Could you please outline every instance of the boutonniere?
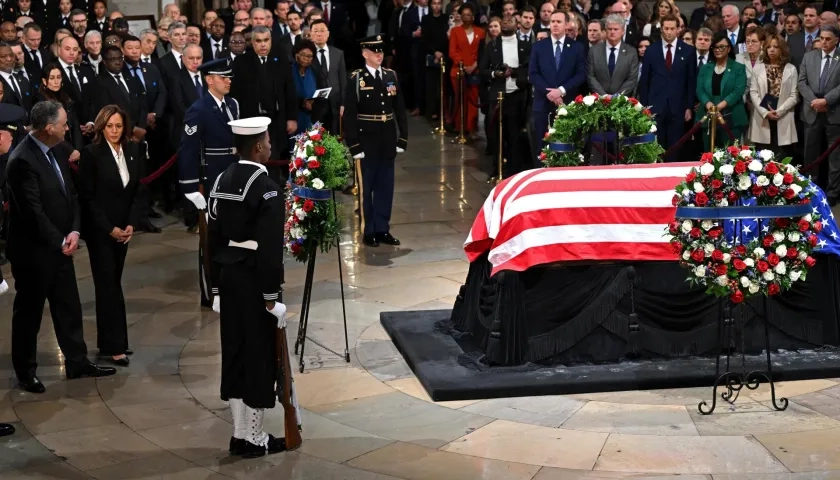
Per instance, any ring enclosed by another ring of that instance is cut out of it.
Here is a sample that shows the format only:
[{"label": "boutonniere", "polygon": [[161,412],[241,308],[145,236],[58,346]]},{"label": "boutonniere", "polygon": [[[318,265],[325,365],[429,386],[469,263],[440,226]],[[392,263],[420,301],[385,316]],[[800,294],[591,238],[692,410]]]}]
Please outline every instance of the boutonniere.
[{"label": "boutonniere", "polygon": [[147,71],[145,67],[141,67],[143,68],[141,69],[143,73],[146,73]]},{"label": "boutonniere", "polygon": [[684,59],[684,57],[680,57],[680,60],[683,61]]},{"label": "boutonniere", "polygon": [[622,49],[620,52],[623,54],[626,53],[626,50]]},{"label": "boutonniere", "polygon": [[278,62],[278,58],[276,57],[273,58],[274,62]]},{"label": "boutonniere", "polygon": [[156,82],[153,81],[152,84],[152,86],[156,86],[157,85]]},{"label": "boutonniere", "polygon": [[568,42],[565,46],[567,48],[571,46]]}]

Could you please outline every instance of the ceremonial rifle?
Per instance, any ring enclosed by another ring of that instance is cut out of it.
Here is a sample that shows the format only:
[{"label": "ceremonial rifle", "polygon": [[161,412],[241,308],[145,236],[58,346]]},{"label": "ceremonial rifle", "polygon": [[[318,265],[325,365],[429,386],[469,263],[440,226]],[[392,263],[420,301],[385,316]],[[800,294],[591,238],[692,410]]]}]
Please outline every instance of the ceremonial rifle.
[{"label": "ceremonial rifle", "polygon": [[[207,244],[208,228],[207,224],[206,209],[198,211],[199,244],[202,260],[203,271],[199,272],[200,276],[200,281],[204,287],[204,290],[212,302],[213,298],[211,287],[211,283],[208,279],[211,271],[211,261],[210,257],[207,253]],[[206,179],[206,159],[203,139],[200,143],[200,158],[199,183],[198,190],[202,197],[206,198],[204,183]]]},{"label": "ceremonial rifle", "polygon": [[287,450],[296,450],[302,443],[298,405],[292,372],[286,334],[286,328],[276,328],[277,360],[277,391],[278,398],[284,410],[285,444]]}]

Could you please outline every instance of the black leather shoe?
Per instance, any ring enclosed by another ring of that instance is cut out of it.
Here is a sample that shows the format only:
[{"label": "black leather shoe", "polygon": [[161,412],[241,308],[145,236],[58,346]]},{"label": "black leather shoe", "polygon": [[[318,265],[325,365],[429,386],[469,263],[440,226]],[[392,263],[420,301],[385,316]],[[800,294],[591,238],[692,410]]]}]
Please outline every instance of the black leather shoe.
[{"label": "black leather shoe", "polygon": [[234,437],[231,437],[229,447],[229,452],[231,455],[240,456],[244,454],[247,442],[243,439],[238,439]]},{"label": "black leather shoe", "polygon": [[19,379],[19,384],[22,389],[28,392],[33,393],[40,394],[45,392],[45,387],[37,377],[33,375],[32,377],[24,379]]},{"label": "black leather shoe", "polygon": [[103,377],[113,375],[116,373],[116,369],[112,367],[101,367],[88,361],[85,363],[72,366],[68,364],[65,364],[65,370],[67,379],[76,379],[86,377]]},{"label": "black leather shoe", "polygon": [[137,227],[137,230],[144,232],[151,233],[161,233],[162,230],[149,222],[141,224]]},{"label": "black leather shoe", "polygon": [[115,359],[109,355],[99,355],[98,358],[101,363],[109,363],[118,366],[124,367],[128,367],[130,363],[129,358],[126,356],[120,359]]},{"label": "black leather shoe", "polygon": [[286,450],[284,437],[278,439],[269,434],[268,444],[265,447],[253,444],[247,441],[245,443],[244,451],[242,455],[243,458],[256,458],[261,457],[267,454],[272,454],[282,452]]},{"label": "black leather shoe", "polygon": [[389,233],[384,233],[386,234],[377,235],[377,240],[381,243],[394,246],[398,246],[401,244],[399,240],[395,238]]},{"label": "black leather shoe", "polygon": [[10,425],[11,424],[0,423],[0,437],[8,436],[14,434],[15,430],[14,426]]},{"label": "black leather shoe", "polygon": [[162,215],[156,211],[154,210],[150,210],[148,214],[148,216],[149,218],[158,219],[162,218]]},{"label": "black leather shoe", "polygon": [[378,240],[377,239],[374,235],[364,235],[363,238],[363,243],[368,246],[374,247],[378,247],[380,245]]},{"label": "black leather shoe", "polygon": [[133,350],[129,349],[128,348],[125,352],[125,355],[130,356],[134,354]]}]

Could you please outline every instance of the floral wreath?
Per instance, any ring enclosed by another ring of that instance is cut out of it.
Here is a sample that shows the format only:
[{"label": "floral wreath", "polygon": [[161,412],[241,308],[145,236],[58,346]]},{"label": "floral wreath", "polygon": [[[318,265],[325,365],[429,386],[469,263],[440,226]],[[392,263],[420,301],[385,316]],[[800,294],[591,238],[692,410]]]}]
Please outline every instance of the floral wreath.
[{"label": "floral wreath", "polygon": [[289,163],[289,179],[286,190],[286,220],[284,228],[284,244],[288,251],[300,262],[307,262],[315,247],[320,246],[322,252],[328,252],[338,238],[341,226],[337,206],[331,190],[344,186],[349,170],[348,151],[345,145],[327,131],[317,122],[313,127],[297,136],[293,152],[293,157]]},{"label": "floral wreath", "polygon": [[656,127],[651,111],[634,98],[621,95],[612,95],[599,96],[596,92],[586,96],[578,95],[571,104],[558,106],[554,123],[545,134],[546,145],[540,155],[540,159],[546,167],[557,167],[580,166],[584,161],[583,152],[587,142],[592,135],[608,131],[616,132],[621,146],[618,156],[619,163],[657,163],[664,150],[655,139]]},{"label": "floral wreath", "polygon": [[692,285],[699,284],[707,287],[706,292],[720,297],[729,297],[733,303],[740,303],[752,296],[764,295],[773,296],[790,288],[794,282],[805,280],[809,268],[814,267],[815,261],[811,254],[823,225],[815,208],[809,213],[788,218],[783,217],[763,220],[760,234],[745,244],[739,242],[740,235],[727,236],[725,222],[703,219],[680,218],[680,207],[785,206],[810,204],[813,190],[809,188],[809,180],[798,173],[788,157],[780,162],[775,161],[773,152],[765,149],[759,152],[748,146],[732,146],[701,155],[701,167],[692,169],[678,186],[672,204],[678,207],[676,220],[669,224],[667,234],[674,249],[680,256],[680,264],[690,271],[688,280]]}]

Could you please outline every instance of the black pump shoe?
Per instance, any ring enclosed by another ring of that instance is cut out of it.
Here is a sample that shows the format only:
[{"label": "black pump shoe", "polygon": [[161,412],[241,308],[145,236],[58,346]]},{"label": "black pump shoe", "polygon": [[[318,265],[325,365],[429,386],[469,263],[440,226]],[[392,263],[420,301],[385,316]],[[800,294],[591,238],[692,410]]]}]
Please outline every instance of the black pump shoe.
[{"label": "black pump shoe", "polygon": [[245,443],[244,451],[242,455],[243,458],[256,458],[261,457],[267,454],[273,454],[285,451],[286,449],[284,438],[275,438],[273,435],[269,434],[268,444],[265,447],[253,444],[247,441]]},{"label": "black pump shoe", "polygon": [[246,440],[242,439],[238,439],[234,437],[231,437],[229,447],[229,454],[236,456],[242,456],[245,452],[246,444]]}]

